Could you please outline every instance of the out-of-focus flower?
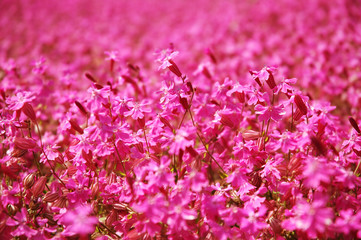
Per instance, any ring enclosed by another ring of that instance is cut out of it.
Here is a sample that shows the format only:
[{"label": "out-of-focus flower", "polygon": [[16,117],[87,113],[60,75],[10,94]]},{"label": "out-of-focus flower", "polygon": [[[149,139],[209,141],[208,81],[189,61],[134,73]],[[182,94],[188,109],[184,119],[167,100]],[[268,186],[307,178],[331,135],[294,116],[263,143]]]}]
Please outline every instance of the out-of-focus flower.
[{"label": "out-of-focus flower", "polygon": [[95,216],[91,216],[92,210],[91,206],[87,205],[79,205],[73,209],[66,212],[59,221],[60,221],[60,223],[66,226],[66,230],[63,233],[64,236],[72,236],[78,234],[83,236],[86,235],[93,233],[95,229],[95,225],[98,223],[98,219]]},{"label": "out-of-focus flower", "polygon": [[34,93],[25,91],[20,91],[22,92],[18,92],[15,96],[9,97],[11,98],[6,99],[6,103],[9,105],[9,109],[15,111],[19,110],[23,107],[25,103],[31,103],[35,98]]},{"label": "out-of-focus flower", "polygon": [[260,104],[259,104],[255,106],[256,114],[260,114],[259,119],[261,121],[267,121],[270,119],[275,120],[273,121],[277,122],[282,119],[282,116],[285,115],[284,107],[282,104],[278,106],[263,106]]}]

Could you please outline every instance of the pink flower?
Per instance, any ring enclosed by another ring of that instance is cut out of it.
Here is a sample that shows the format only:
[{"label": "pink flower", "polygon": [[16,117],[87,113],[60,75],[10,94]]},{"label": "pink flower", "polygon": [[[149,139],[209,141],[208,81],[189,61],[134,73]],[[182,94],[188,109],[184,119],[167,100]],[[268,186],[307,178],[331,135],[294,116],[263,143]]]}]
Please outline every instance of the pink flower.
[{"label": "pink flower", "polygon": [[46,60],[44,59],[46,58],[42,57],[37,61],[34,61],[32,65],[33,65],[33,73],[38,74],[43,74],[47,68],[48,66],[45,65]]},{"label": "pink flower", "polygon": [[92,208],[88,205],[79,205],[72,210],[68,210],[62,217],[62,218],[58,221],[65,226],[65,231],[62,233],[66,236],[70,236],[78,234],[83,235],[87,235],[93,233],[95,229],[95,225],[99,222],[97,218],[93,216],[89,216],[92,212]]},{"label": "pink flower", "polygon": [[339,216],[336,220],[334,226],[337,230],[337,232],[339,232],[343,233],[347,235],[352,231],[361,229],[361,212],[359,211],[355,213],[353,209],[348,209],[346,210],[341,210],[339,214]]},{"label": "pink flower", "polygon": [[303,171],[303,175],[305,178],[304,183],[307,187],[316,188],[321,184],[319,183],[328,183],[330,182],[330,178],[332,175],[332,170],[328,168],[323,158],[309,157],[305,162],[305,166]]},{"label": "pink flower", "polygon": [[25,235],[27,238],[31,238],[33,236],[37,234],[37,231],[33,229],[28,226],[27,214],[27,210],[24,208],[22,208],[20,212],[17,212],[15,216],[12,218],[8,218],[6,225],[11,226],[16,226],[15,230],[11,233],[13,237],[19,236],[17,237]]},{"label": "pink flower", "polygon": [[158,53],[159,56],[158,57],[157,61],[161,63],[159,70],[162,69],[166,69],[173,65],[172,64],[170,61],[171,61],[180,53],[177,51],[175,51],[171,49],[166,49],[159,52]]},{"label": "pink flower", "polygon": [[134,119],[136,120],[139,119],[143,119],[144,117],[144,113],[149,113],[151,112],[151,108],[147,106],[150,104],[149,101],[142,101],[141,103],[131,102],[128,103],[128,105],[131,109],[130,111],[124,112],[124,115],[125,117],[130,116]]},{"label": "pink flower", "polygon": [[9,109],[15,111],[19,110],[23,107],[25,103],[29,103],[33,101],[35,98],[34,93],[25,91],[20,91],[22,92],[18,92],[15,96],[9,97],[11,98],[6,99],[6,103],[9,105]]},{"label": "pink flower", "polygon": [[118,51],[105,51],[105,53],[107,56],[105,60],[109,60],[111,61],[118,62],[119,60],[119,55]]},{"label": "pink flower", "polygon": [[266,214],[267,210],[262,204],[261,206],[257,211],[256,208],[251,207],[246,209],[243,209],[243,214],[246,216],[241,220],[240,227],[241,229],[246,231],[250,233],[250,234],[254,234],[259,230],[264,228],[268,225],[262,220],[262,217]]},{"label": "pink flower", "polygon": [[285,114],[284,107],[282,104],[278,106],[270,106],[266,107],[261,105],[262,104],[259,104],[255,106],[256,114],[260,114],[259,119],[261,121],[267,121],[270,119],[275,120],[273,121],[277,122],[283,118],[281,117]]},{"label": "pink flower", "polygon": [[286,229],[292,231],[297,229],[305,232],[309,238],[317,238],[317,233],[321,233],[325,232],[328,227],[331,226],[334,215],[332,209],[326,206],[327,200],[327,196],[317,193],[314,198],[314,200],[310,203],[304,200],[299,200],[293,208],[291,212],[293,216],[290,218],[285,220],[281,225]]},{"label": "pink flower", "polygon": [[181,150],[185,151],[187,147],[193,146],[194,142],[192,135],[194,135],[196,129],[192,128],[187,128],[189,129],[183,128],[179,128],[174,134],[169,132],[167,132],[163,133],[164,138],[167,139],[167,142],[170,147],[169,152],[169,153],[174,154],[178,154],[180,150]]}]

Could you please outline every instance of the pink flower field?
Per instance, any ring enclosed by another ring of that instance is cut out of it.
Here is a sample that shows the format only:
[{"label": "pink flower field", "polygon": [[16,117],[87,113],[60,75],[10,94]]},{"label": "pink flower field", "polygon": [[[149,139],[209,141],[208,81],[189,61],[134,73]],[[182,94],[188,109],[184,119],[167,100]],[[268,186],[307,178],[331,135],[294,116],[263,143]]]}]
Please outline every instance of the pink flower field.
[{"label": "pink flower field", "polygon": [[130,239],[205,239],[209,240],[246,239],[361,239],[361,2],[356,0],[129,0],[0,0],[0,239],[38,240],[47,239]]}]

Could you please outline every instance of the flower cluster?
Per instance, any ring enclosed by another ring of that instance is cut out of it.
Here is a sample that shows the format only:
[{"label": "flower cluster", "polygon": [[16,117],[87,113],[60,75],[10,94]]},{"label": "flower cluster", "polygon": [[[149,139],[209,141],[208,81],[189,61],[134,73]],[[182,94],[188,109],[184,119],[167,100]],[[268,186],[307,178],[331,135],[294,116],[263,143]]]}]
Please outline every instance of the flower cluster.
[{"label": "flower cluster", "polygon": [[0,138],[0,239],[310,239],[361,239],[361,111],[361,48],[361,4],[352,0],[281,1],[202,1],[115,1],[111,2],[74,0],[56,1],[15,1],[5,0],[0,2],[0,9],[8,9],[0,18]]}]

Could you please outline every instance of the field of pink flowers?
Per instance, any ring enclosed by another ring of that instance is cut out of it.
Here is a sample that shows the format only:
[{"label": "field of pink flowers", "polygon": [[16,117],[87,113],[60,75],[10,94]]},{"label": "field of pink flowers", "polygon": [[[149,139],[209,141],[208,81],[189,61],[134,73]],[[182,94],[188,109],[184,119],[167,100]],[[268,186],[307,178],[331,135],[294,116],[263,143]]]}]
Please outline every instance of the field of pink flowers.
[{"label": "field of pink flowers", "polygon": [[98,239],[210,239],[361,239],[361,234],[361,2],[356,0],[191,0],[121,0],[117,1],[105,0],[0,0],[0,239]]}]

